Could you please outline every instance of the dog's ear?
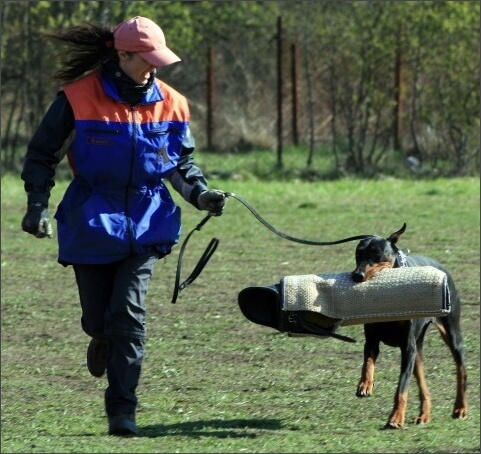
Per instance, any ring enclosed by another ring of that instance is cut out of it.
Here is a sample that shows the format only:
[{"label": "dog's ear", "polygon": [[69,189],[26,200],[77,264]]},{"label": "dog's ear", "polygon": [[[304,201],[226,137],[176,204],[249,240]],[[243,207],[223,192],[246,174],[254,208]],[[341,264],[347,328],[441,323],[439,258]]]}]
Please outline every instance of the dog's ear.
[{"label": "dog's ear", "polygon": [[402,234],[405,232],[406,228],[406,223],[404,223],[401,229],[391,234],[387,239],[391,244],[396,244]]}]

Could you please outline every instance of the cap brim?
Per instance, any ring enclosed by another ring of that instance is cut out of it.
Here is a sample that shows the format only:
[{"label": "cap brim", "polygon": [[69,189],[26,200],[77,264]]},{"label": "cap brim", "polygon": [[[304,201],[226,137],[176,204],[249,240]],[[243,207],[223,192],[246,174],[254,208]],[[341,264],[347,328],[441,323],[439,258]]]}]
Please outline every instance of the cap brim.
[{"label": "cap brim", "polygon": [[167,47],[161,49],[157,49],[152,51],[146,52],[138,52],[138,55],[142,57],[146,61],[152,65],[156,67],[161,67],[165,66],[181,61],[181,59]]}]

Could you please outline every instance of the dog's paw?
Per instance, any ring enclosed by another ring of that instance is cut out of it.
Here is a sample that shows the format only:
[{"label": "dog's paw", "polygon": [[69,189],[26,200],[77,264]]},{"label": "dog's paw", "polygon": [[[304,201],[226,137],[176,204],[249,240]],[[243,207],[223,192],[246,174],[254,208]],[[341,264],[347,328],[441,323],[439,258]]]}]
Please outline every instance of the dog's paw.
[{"label": "dog's paw", "polygon": [[420,425],[422,424],[426,424],[430,422],[431,422],[431,416],[428,414],[424,414],[421,414],[416,418],[415,423]]},{"label": "dog's paw", "polygon": [[453,410],[452,417],[454,419],[466,419],[467,417],[467,409],[466,407],[462,407],[460,408],[456,408]]},{"label": "dog's paw", "polygon": [[394,421],[390,421],[385,424],[384,429],[388,430],[392,429],[395,430],[399,429],[403,429],[405,428],[403,423]]},{"label": "dog's paw", "polygon": [[372,384],[361,382],[358,386],[356,392],[356,396],[359,397],[368,397],[372,395],[373,388],[373,384]]}]

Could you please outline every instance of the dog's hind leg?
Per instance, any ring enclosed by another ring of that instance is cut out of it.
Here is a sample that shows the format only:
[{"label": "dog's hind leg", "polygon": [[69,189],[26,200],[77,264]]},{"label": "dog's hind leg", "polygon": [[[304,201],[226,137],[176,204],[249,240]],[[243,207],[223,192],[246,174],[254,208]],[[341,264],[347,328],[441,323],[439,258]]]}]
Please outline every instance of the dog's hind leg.
[{"label": "dog's hind leg", "polygon": [[465,419],[468,415],[467,392],[467,373],[465,363],[463,342],[458,318],[449,314],[445,317],[436,319],[435,323],[442,336],[443,339],[450,349],[456,365],[456,396],[452,416],[455,419]]}]

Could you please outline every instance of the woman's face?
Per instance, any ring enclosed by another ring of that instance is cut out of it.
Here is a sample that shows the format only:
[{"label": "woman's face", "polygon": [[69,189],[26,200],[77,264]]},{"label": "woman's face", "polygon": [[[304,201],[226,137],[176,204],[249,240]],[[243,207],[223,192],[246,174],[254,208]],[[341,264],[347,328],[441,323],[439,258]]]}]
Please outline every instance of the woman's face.
[{"label": "woman's face", "polygon": [[118,51],[119,59],[119,65],[122,70],[132,79],[138,84],[145,85],[148,81],[152,73],[156,68],[152,65],[144,60],[136,53],[129,53],[122,51]]}]

